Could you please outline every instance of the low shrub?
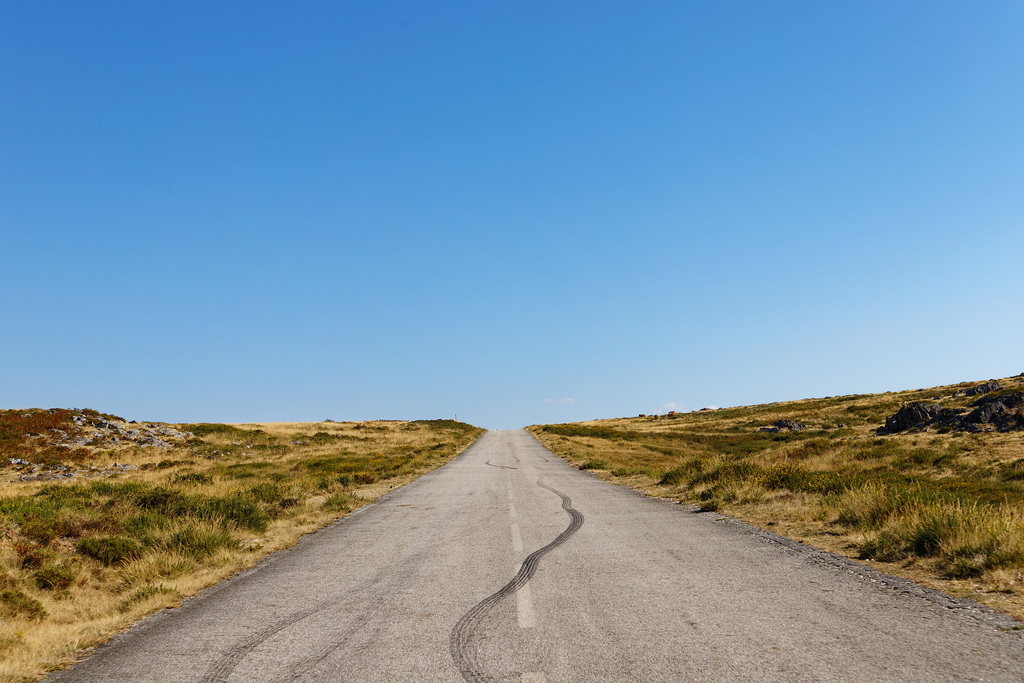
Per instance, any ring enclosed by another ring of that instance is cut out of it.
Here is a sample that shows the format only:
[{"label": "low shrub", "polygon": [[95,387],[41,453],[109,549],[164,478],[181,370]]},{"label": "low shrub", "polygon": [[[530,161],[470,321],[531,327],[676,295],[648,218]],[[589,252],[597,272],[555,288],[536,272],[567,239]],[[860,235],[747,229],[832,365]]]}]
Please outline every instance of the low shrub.
[{"label": "low shrub", "polygon": [[134,605],[145,601],[158,595],[164,594],[178,596],[179,594],[177,590],[167,587],[162,584],[148,584],[134,591],[120,603],[119,610],[123,612],[129,609]]},{"label": "low shrub", "polygon": [[232,425],[209,423],[199,423],[195,424],[187,424],[181,425],[182,430],[192,432],[195,436],[200,437],[216,434],[234,437],[241,437],[266,434],[261,430],[257,429],[253,430],[247,430],[236,427]]},{"label": "low shrub", "polygon": [[0,592],[0,606],[7,617],[23,616],[33,619],[41,620],[47,616],[47,612],[40,601],[27,595],[23,591],[16,589],[5,589]]},{"label": "low shrub", "polygon": [[591,437],[605,439],[612,439],[635,440],[640,436],[637,432],[620,430],[608,427],[593,427],[576,424],[562,424],[558,425],[547,425],[543,427],[543,430],[550,433],[564,436]]},{"label": "low shrub", "polygon": [[886,562],[895,562],[906,558],[907,554],[904,543],[895,535],[889,532],[882,532],[875,537],[858,545],[859,559],[871,559]]},{"label": "low shrub", "polygon": [[93,558],[108,566],[121,564],[141,556],[142,548],[139,543],[131,539],[120,537],[93,537],[81,539],[75,547],[82,554]]},{"label": "low shrub", "polygon": [[176,552],[185,557],[196,559],[203,559],[224,548],[237,548],[237,543],[228,531],[220,529],[197,525],[189,525],[177,531],[171,535],[166,544],[167,549]]},{"label": "low shrub", "polygon": [[38,543],[26,540],[20,540],[15,543],[14,550],[20,561],[20,565],[22,569],[38,569],[54,556],[53,552]]},{"label": "low shrub", "polygon": [[207,474],[194,472],[177,474],[172,480],[175,484],[194,485],[203,485],[213,483],[213,477]]},{"label": "low shrub", "polygon": [[74,583],[81,571],[82,563],[78,558],[71,558],[59,564],[45,566],[38,570],[33,575],[38,586],[43,589],[50,590],[66,590]]},{"label": "low shrub", "polygon": [[351,510],[354,506],[355,498],[349,494],[343,492],[339,492],[332,495],[327,498],[322,505],[324,509],[337,512],[346,512]]}]

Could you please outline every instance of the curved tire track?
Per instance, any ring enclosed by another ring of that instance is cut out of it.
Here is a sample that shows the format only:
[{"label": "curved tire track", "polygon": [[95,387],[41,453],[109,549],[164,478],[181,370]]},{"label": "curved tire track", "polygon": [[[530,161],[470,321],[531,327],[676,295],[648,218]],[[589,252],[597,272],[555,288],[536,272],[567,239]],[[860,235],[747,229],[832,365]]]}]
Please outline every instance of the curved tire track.
[{"label": "curved tire track", "polygon": [[331,606],[332,605],[321,606],[319,605],[294,614],[254,634],[222,656],[208,668],[201,680],[204,683],[225,683],[241,661],[267,639],[289,627]]},{"label": "curved tire track", "polygon": [[506,466],[493,464],[490,460],[489,460],[484,463],[492,467],[506,469],[517,469],[516,467]]},{"label": "curved tire track", "polygon": [[[354,595],[347,595],[336,599],[320,603],[295,612],[279,620],[252,634],[222,655],[208,667],[200,679],[201,683],[226,683],[231,677],[237,667],[253,652],[276,635],[306,620],[330,609],[338,608],[341,604],[352,600]],[[365,626],[371,620],[371,614],[366,612],[352,622],[344,637],[329,643],[311,656],[287,664],[289,672],[274,681],[291,680],[319,664],[340,648],[345,646],[354,634]],[[366,585],[361,592],[372,593],[382,584],[386,585],[385,576],[381,576]]]},{"label": "curved tire track", "polygon": [[571,520],[569,526],[551,542],[530,554],[523,562],[519,571],[512,580],[499,590],[481,601],[462,616],[451,632],[449,642],[451,656],[464,680],[474,683],[488,680],[470,642],[475,629],[490,610],[505,597],[515,593],[528,583],[535,573],[542,557],[564,543],[581,528],[584,522],[584,515],[573,507],[571,498],[556,489],[546,485],[542,478],[537,480],[537,485],[554,493],[562,499],[562,507],[570,516]]}]

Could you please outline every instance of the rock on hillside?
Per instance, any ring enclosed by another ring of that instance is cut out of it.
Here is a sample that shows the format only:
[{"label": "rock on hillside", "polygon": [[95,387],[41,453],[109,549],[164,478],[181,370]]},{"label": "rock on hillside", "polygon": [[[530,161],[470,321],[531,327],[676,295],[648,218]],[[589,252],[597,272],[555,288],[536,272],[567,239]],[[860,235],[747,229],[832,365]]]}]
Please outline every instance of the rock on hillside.
[{"label": "rock on hillside", "polygon": [[993,380],[968,388],[960,389],[953,394],[954,398],[965,396],[976,396],[1002,390],[1004,387],[997,381]]},{"label": "rock on hillside", "polygon": [[[181,444],[194,436],[189,432],[183,432],[166,425],[154,423],[143,424],[88,409],[23,409],[0,411],[0,466],[10,466],[22,479],[59,478],[74,476],[76,472],[70,465],[79,466],[92,460],[94,454],[100,449],[109,450],[127,447],[166,448]],[[114,464],[114,468],[133,467]]]},{"label": "rock on hillside", "polygon": [[904,405],[893,415],[887,418],[885,425],[877,431],[881,434],[889,434],[914,429],[933,427],[977,432],[994,430],[1009,431],[1024,429],[1024,392],[1015,392],[998,396],[984,396],[973,404],[975,409],[969,412],[964,408],[955,408],[945,407],[938,403],[928,402],[914,402]]},{"label": "rock on hillside", "polygon": [[768,427],[761,427],[758,431],[763,432],[775,433],[783,431],[798,432],[806,430],[806,425],[789,419],[780,419],[773,423],[773,425]]}]

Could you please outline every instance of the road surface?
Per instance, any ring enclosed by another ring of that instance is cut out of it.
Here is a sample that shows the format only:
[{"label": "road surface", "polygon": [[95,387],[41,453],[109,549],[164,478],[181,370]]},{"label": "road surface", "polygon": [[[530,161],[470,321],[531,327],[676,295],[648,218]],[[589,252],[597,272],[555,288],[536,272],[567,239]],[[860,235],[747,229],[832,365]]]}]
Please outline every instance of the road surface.
[{"label": "road surface", "polygon": [[174,609],[149,618],[72,668],[51,677],[56,681],[532,681],[847,681],[1024,680],[1024,632],[1005,630],[1017,623],[967,602],[959,602],[713,514],[650,498],[575,470],[522,431],[491,431],[452,462],[266,560],[255,568]]}]

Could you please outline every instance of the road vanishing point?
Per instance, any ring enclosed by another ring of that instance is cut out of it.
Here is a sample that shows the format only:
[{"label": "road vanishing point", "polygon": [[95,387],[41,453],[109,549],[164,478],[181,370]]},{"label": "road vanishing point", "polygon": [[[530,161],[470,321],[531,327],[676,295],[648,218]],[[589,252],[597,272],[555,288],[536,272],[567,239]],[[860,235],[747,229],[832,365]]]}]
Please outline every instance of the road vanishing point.
[{"label": "road vanishing point", "polygon": [[723,517],[612,485],[571,467],[524,431],[491,431],[454,460],[198,596],[143,621],[51,680],[64,682],[421,681],[1024,681],[1024,631],[1010,618]]}]

